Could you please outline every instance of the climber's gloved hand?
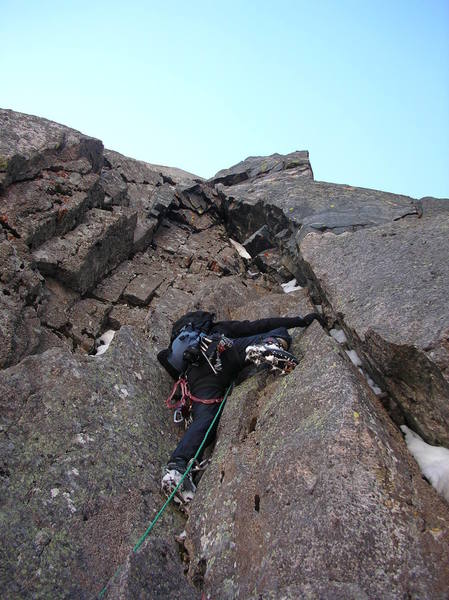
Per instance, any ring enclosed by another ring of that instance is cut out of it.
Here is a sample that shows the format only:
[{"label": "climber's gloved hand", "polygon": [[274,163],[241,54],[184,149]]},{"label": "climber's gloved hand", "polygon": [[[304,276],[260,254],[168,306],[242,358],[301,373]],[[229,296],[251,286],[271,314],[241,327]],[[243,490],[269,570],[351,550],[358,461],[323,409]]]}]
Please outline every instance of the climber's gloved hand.
[{"label": "climber's gloved hand", "polygon": [[305,324],[305,326],[309,326],[314,320],[318,321],[322,327],[326,327],[326,323],[325,320],[321,314],[317,313],[310,313],[304,317],[303,316],[303,320]]}]

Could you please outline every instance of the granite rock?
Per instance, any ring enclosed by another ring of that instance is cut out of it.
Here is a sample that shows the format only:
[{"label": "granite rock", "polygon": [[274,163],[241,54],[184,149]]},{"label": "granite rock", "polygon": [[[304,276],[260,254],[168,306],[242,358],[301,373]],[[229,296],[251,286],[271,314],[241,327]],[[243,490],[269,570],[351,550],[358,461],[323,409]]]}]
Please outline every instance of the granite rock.
[{"label": "granite rock", "polygon": [[296,176],[305,177],[313,179],[313,174],[309,159],[309,153],[306,151],[297,151],[287,155],[274,154],[270,156],[250,157],[230,168],[219,171],[209,182],[215,185],[220,183],[226,186],[232,186],[248,180],[252,181],[256,179],[265,177],[270,174],[288,170],[294,171]]},{"label": "granite rock", "polygon": [[34,259],[41,273],[56,278],[73,289],[83,294],[94,288],[98,282],[131,253],[136,219],[135,212],[130,215],[114,213],[97,209],[93,209],[87,214],[84,222],[65,236],[51,239],[33,253]]},{"label": "granite rock", "polygon": [[218,431],[218,439],[211,464],[201,480],[188,522],[186,544],[192,558],[189,575],[202,589],[205,598],[233,599],[240,598],[373,598],[423,597],[444,599],[447,591],[449,556],[449,508],[421,478],[417,468],[411,461],[399,431],[395,429],[365,382],[345,359],[336,345],[315,322],[295,343],[293,350],[303,358],[292,374],[286,377],[267,375],[249,379],[236,389],[228,400]]},{"label": "granite rock", "polygon": [[[0,372],[1,433],[0,440],[2,461],[1,502],[3,518],[0,525],[3,549],[1,571],[2,594],[10,599],[43,598],[91,598],[97,595],[127,556],[163,502],[159,489],[160,470],[176,439],[160,397],[168,388],[168,382],[156,360],[153,348],[137,330],[124,327],[116,335],[108,351],[100,357],[74,355],[65,349],[54,348],[41,355],[28,357],[18,365]],[[184,529],[183,518],[170,508],[159,525],[159,531],[175,555],[177,548],[172,536]],[[165,573],[154,567],[155,588],[165,581]]]},{"label": "granite rock", "polygon": [[315,282],[333,314],[344,324],[356,349],[364,358],[367,365],[401,406],[408,423],[429,442],[449,446],[449,433],[447,425],[449,421],[449,312],[447,308],[449,293],[449,264],[446,259],[449,253],[449,214],[445,213],[422,219],[403,221],[372,229],[337,236],[310,234],[303,240],[300,250]]},{"label": "granite rock", "polygon": [[59,168],[75,172],[90,172],[99,173],[103,164],[103,145],[101,141],[59,124],[42,118],[0,108],[0,193],[13,182],[31,179],[37,175],[43,170],[50,168],[55,169]]}]

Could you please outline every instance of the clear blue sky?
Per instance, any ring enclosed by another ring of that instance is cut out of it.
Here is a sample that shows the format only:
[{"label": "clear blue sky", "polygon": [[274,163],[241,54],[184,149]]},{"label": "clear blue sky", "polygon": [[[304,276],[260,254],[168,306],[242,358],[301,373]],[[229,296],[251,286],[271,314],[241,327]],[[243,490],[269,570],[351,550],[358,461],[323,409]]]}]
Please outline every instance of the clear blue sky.
[{"label": "clear blue sky", "polygon": [[91,1],[0,0],[0,106],[49,118],[102,139],[106,147],[145,161],[180,167],[206,177],[249,156],[309,149],[315,179],[385,190],[420,197],[426,195],[449,197],[449,0],[276,0],[251,0]]}]

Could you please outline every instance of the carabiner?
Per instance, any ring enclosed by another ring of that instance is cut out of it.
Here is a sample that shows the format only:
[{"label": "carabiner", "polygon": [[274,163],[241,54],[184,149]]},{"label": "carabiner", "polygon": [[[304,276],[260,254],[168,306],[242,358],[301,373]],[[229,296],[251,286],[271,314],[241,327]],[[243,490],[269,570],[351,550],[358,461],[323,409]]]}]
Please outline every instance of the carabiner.
[{"label": "carabiner", "polygon": [[175,409],[173,417],[174,421],[175,424],[181,423],[184,419],[181,408],[176,408],[178,409]]}]

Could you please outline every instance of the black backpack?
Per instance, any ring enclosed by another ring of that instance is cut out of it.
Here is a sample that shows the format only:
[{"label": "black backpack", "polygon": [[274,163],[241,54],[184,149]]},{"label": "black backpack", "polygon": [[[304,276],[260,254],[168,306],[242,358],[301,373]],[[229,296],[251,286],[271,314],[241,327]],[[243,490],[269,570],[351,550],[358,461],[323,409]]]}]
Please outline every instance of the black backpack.
[{"label": "black backpack", "polygon": [[189,326],[191,330],[194,330],[199,332],[208,333],[212,326],[215,315],[216,314],[204,311],[195,311],[187,313],[178,319],[172,326],[171,343],[177,337],[182,330]]},{"label": "black backpack", "polygon": [[188,361],[186,358],[189,354],[188,349],[191,355],[197,354],[190,352],[194,349],[198,348],[200,337],[202,333],[208,333],[213,324],[214,314],[204,311],[196,311],[188,313],[176,321],[172,328],[171,340],[167,360],[178,372],[183,373],[187,367]]}]

